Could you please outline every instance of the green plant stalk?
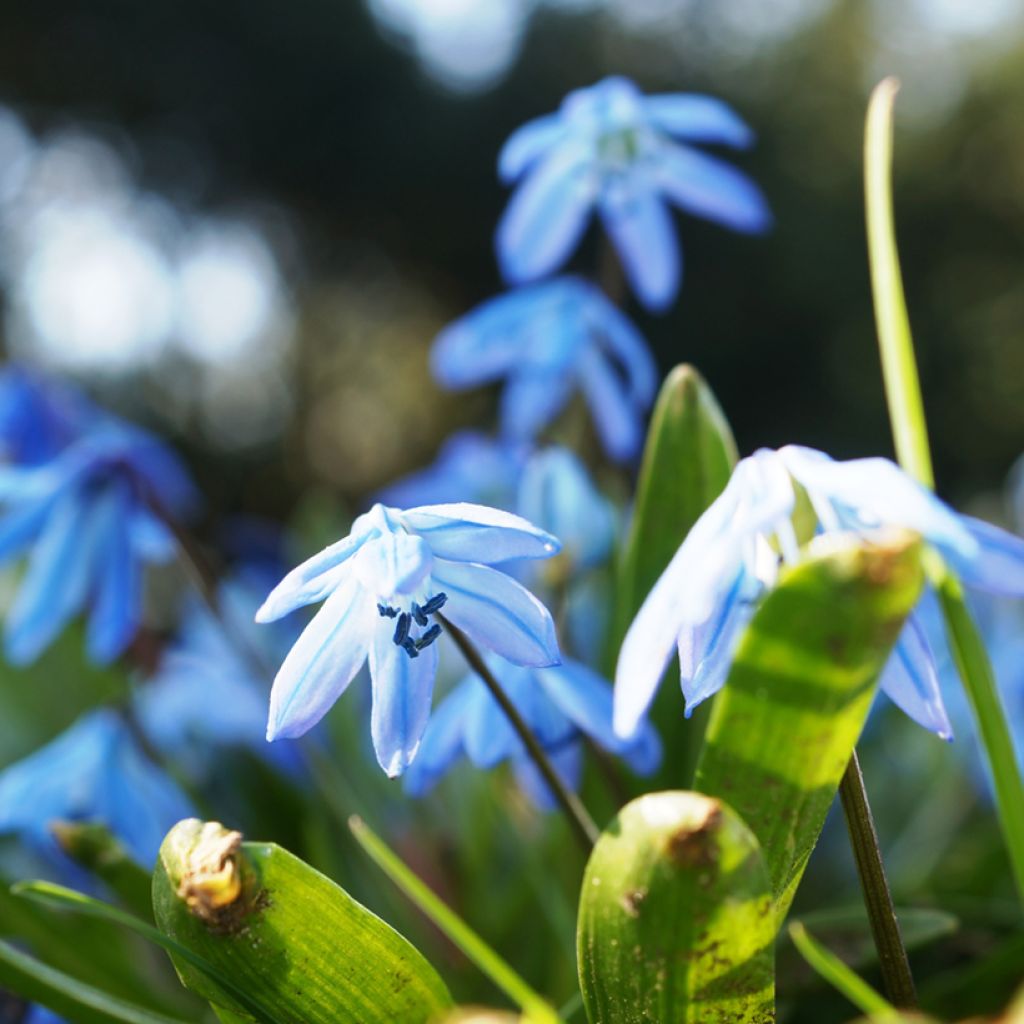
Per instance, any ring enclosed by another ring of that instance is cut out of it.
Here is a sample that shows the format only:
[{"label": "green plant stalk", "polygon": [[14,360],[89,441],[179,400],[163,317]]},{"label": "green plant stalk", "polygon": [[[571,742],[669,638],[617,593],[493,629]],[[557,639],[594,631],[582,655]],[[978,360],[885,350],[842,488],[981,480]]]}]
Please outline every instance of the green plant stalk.
[{"label": "green plant stalk", "polygon": [[836,956],[813,938],[801,922],[792,922],[789,927],[789,934],[795,946],[810,966],[823,978],[860,1010],[878,1021],[899,1020],[895,1007],[886,1000]]},{"label": "green plant stalk", "polygon": [[501,708],[555,797],[585,851],[589,852],[600,836],[600,831],[578,796],[563,781],[557,773],[543,748],[475,647],[464,633],[442,616],[438,616],[472,670],[479,676]]},{"label": "green plant stalk", "polygon": [[[883,375],[895,445],[900,465],[924,485],[934,490],[934,478],[922,398],[896,246],[891,185],[892,172],[893,105],[899,86],[897,80],[888,77],[875,88],[868,108],[865,143],[865,187],[869,257]],[[933,579],[939,594],[949,644],[970,703],[993,777],[997,810],[1019,895],[1024,902],[1024,781],[1018,768],[1013,743],[988,655],[965,603],[961,585],[953,573],[944,567]]]},{"label": "green plant stalk", "polygon": [[879,847],[876,831],[857,755],[854,750],[839,787],[840,796],[850,836],[851,844],[863,891],[873,938],[878,954],[885,989],[892,1003],[903,1009],[915,1009],[918,1003],[908,958],[901,934]]},{"label": "green plant stalk", "polygon": [[349,818],[349,826],[356,840],[368,855],[425,915],[485,974],[517,1005],[532,1024],[560,1024],[559,1018],[552,1007],[537,993],[492,949],[419,878],[402,861],[358,816]]}]

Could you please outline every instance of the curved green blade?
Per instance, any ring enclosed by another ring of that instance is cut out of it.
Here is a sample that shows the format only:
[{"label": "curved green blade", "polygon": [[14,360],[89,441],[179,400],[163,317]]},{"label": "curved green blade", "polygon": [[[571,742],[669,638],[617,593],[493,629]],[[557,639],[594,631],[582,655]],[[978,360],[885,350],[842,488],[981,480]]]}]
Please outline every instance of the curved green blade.
[{"label": "curved green blade", "polygon": [[[214,824],[191,820],[179,823],[165,838],[153,879],[153,903],[156,922],[162,932],[212,965],[280,1024],[425,1024],[452,1006],[451,996],[435,970],[408,941],[318,871],[275,844],[240,843],[240,836]],[[231,1013],[245,1013],[234,994],[178,956],[172,956],[184,985]]]},{"label": "curved green blade", "polygon": [[681,791],[648,794],[629,803],[601,836],[588,863],[582,887],[577,938],[580,983],[590,1024],[701,1024],[718,1021],[740,1024],[767,1024],[774,1019],[773,949],[775,932],[770,881],[755,837],[739,817],[719,800]]},{"label": "curved green blade", "polygon": [[759,839],[772,882],[779,925],[784,918],[862,728],[882,670],[906,618],[919,597],[923,582],[920,539],[910,533],[890,531],[863,542],[851,536],[836,536],[783,575],[755,615],[741,641],[724,689],[716,698],[697,770],[697,789],[727,802],[741,815]]}]

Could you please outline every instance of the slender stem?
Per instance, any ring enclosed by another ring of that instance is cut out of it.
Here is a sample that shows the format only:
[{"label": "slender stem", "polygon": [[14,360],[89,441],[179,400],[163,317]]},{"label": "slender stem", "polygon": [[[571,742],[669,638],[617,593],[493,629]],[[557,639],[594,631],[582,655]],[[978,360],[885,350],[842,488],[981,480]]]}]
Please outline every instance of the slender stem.
[{"label": "slender stem", "polygon": [[902,1009],[916,1009],[917,999],[906,951],[902,939],[878,843],[877,835],[856,751],[854,750],[840,785],[840,795],[873,937],[878,954],[886,994],[893,1004]]},{"label": "slender stem", "polygon": [[[892,113],[898,82],[887,78],[874,90],[868,110],[865,144],[865,170],[868,242],[879,339],[889,414],[900,465],[923,484],[933,489],[934,480],[920,388],[898,258],[893,221],[891,182],[892,158]],[[1005,713],[1000,700],[992,667],[983,643],[965,605],[959,580],[946,568],[936,580],[951,650],[967,694],[992,774],[999,819],[1020,896],[1024,901],[1024,786]]]},{"label": "slender stem", "polygon": [[501,708],[561,807],[584,848],[588,853],[600,836],[600,831],[579,798],[563,781],[557,773],[543,748],[475,647],[464,633],[442,616],[438,616],[472,670],[479,676]]}]

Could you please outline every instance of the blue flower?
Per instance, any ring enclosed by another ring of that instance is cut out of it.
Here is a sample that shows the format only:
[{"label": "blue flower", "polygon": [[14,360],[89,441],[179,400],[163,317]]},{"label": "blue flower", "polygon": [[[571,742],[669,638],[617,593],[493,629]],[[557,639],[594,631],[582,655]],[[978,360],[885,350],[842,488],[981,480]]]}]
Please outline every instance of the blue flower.
[{"label": "blue flower", "polygon": [[173,824],[194,813],[186,797],[166,775],[144,758],[123,719],[109,708],[90,711],[50,743],[0,772],[0,833],[17,833],[29,846],[58,866],[69,866],[50,830],[52,822],[62,820],[99,822],[108,828],[142,866],[152,866],[163,838]]},{"label": "blue flower", "polygon": [[[581,736],[587,736],[603,749],[623,757],[637,773],[647,775],[657,768],[661,755],[660,741],[654,729],[644,721],[633,738],[623,741],[612,729],[612,691],[609,683],[588,667],[568,659],[553,668],[523,668],[491,656],[487,664],[542,746],[556,758],[556,768],[570,787],[577,788],[582,765]],[[407,777],[407,788],[417,796],[427,792],[463,753],[477,768],[490,769],[504,761],[511,760],[521,784],[536,802],[547,809],[552,798],[541,777],[526,767],[532,763],[519,737],[486,686],[474,673],[465,678],[439,705],[427,727],[417,759]]]},{"label": "blue flower", "polygon": [[761,192],[742,172],[693,148],[692,143],[715,143],[743,149],[754,140],[749,129],[726,104],[708,96],[680,94],[644,96],[629,79],[611,76],[593,86],[568,93],[558,112],[526,123],[509,137],[499,156],[499,175],[504,183],[520,182],[499,224],[496,239],[499,264],[508,283],[521,284],[545,276],[561,267],[576,247],[594,210],[598,212],[623,264],[625,274],[638,298],[649,310],[662,310],[675,299],[681,276],[681,260],[669,209],[670,205],[738,231],[756,234],[770,226],[771,216]]},{"label": "blue flower", "polygon": [[491,300],[451,324],[437,337],[432,354],[433,373],[442,385],[455,390],[506,378],[501,407],[502,430],[507,437],[521,441],[532,440],[563,409],[575,389],[583,391],[605,450],[615,459],[628,460],[638,452],[643,439],[643,417],[653,400],[657,384],[656,366],[642,337],[628,319],[598,289],[579,278],[566,277],[514,291]]},{"label": "blue flower", "polygon": [[116,658],[134,637],[141,612],[142,565],[169,561],[176,550],[173,535],[154,509],[173,516],[186,516],[198,501],[193,485],[176,456],[148,433],[112,420],[105,420],[54,459],[36,467],[0,467],[0,563],[30,548],[28,567],[5,621],[5,652],[10,661],[21,664],[34,660],[74,616],[88,608],[87,650],[92,659],[103,664]]},{"label": "blue flower", "polygon": [[10,364],[0,369],[0,457],[16,465],[37,465],[50,460],[98,420],[100,414],[83,395],[73,388],[20,365]]},{"label": "blue flower", "polygon": [[176,639],[161,658],[158,669],[136,694],[135,713],[149,741],[161,752],[177,761],[196,777],[208,769],[210,750],[220,747],[245,747],[292,775],[300,770],[299,752],[290,744],[269,745],[265,742],[267,686],[265,677],[237,646],[235,637],[249,644],[254,656],[273,664],[283,659],[299,635],[301,624],[293,621],[277,623],[274,629],[262,629],[254,624],[253,616],[271,585],[282,575],[267,564],[243,565],[219,585],[219,611],[231,625],[231,635],[198,596],[187,605]]},{"label": "blue flower", "polygon": [[[762,449],[740,462],[723,494],[700,517],[646,600],[625,638],[618,662],[615,715],[616,731],[628,736],[649,705],[674,646],[678,646],[682,684],[688,712],[724,685],[735,645],[763,592],[774,583],[778,569],[777,549],[785,563],[799,560],[800,550],[792,518],[796,501],[794,481],[807,492],[820,532],[864,531],[891,524],[918,532],[970,586],[994,593],[1024,596],[1024,541],[993,526],[958,514],[887,459],[869,458],[838,462],[814,449],[790,446],[777,451]],[[936,659],[920,610],[910,615],[880,681],[881,689],[913,719],[946,739],[953,733],[940,691]]]},{"label": "blue flower", "polygon": [[490,437],[477,431],[461,431],[446,440],[433,464],[394,481],[376,497],[384,505],[402,508],[424,505],[466,501],[510,510],[514,503],[516,486],[526,454],[524,445]]},{"label": "blue flower", "polygon": [[298,566],[272,591],[257,614],[257,621],[271,622],[304,605],[325,601],[283,662],[272,688],[267,738],[300,736],[320,720],[369,658],[372,692],[371,734],[379,763],[389,776],[400,775],[414,758],[428,719],[437,664],[438,612],[485,646],[518,665],[549,666],[560,660],[554,626],[548,611],[527,589],[491,565],[518,558],[545,558],[558,553],[558,541],[518,516],[473,504],[423,506],[403,511],[378,504],[355,521],[349,535]]}]

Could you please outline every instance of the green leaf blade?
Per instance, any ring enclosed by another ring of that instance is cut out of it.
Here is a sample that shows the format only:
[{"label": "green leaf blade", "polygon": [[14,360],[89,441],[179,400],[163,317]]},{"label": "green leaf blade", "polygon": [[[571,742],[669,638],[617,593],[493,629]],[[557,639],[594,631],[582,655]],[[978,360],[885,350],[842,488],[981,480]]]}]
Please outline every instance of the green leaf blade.
[{"label": "green leaf blade", "polygon": [[629,803],[603,834],[588,863],[582,888],[577,939],[581,990],[590,1024],[706,1024],[718,1021],[739,1024],[762,1024],[774,1020],[773,942],[775,933],[770,880],[755,837],[739,817],[721,802],[695,793],[678,791],[648,794]]},{"label": "green leaf blade", "polygon": [[838,537],[786,573],[758,610],[741,641],[725,687],[716,699],[697,770],[697,789],[725,801],[740,814],[759,839],[773,884],[779,925],[784,918],[862,728],[882,670],[906,618],[919,597],[923,583],[920,540],[906,532],[888,532],[870,542]]}]

